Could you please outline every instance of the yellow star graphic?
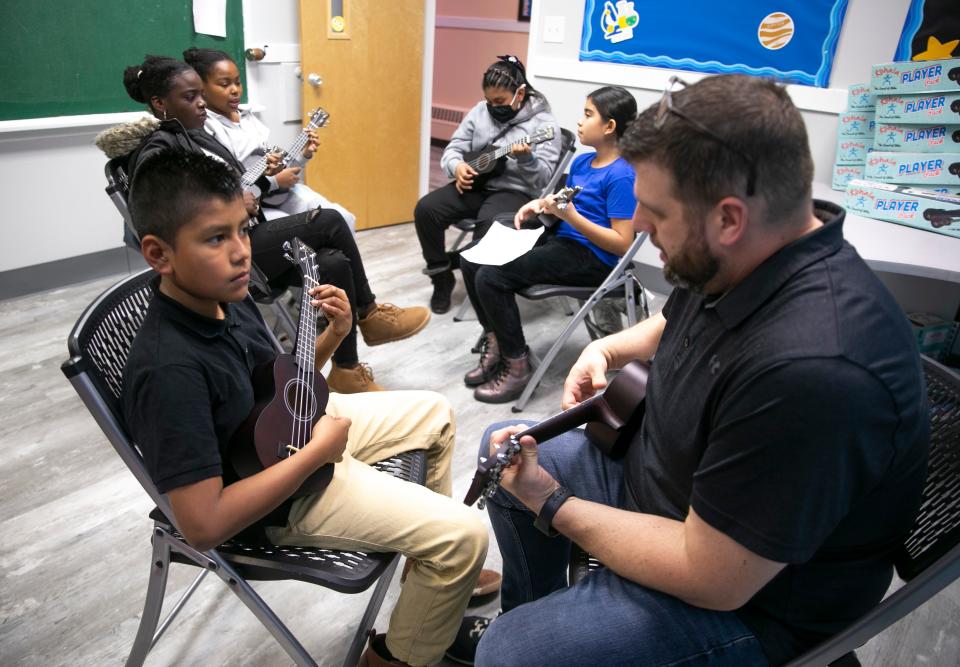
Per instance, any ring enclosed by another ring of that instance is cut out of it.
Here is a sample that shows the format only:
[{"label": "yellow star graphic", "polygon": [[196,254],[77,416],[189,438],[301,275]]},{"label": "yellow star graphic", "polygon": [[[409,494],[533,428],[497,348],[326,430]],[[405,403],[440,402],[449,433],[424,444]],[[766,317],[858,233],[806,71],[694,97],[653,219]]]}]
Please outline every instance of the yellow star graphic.
[{"label": "yellow star graphic", "polygon": [[912,60],[919,61],[945,59],[951,58],[954,50],[960,43],[960,39],[957,39],[942,43],[934,36],[929,36],[927,44],[927,50],[913,56]]}]

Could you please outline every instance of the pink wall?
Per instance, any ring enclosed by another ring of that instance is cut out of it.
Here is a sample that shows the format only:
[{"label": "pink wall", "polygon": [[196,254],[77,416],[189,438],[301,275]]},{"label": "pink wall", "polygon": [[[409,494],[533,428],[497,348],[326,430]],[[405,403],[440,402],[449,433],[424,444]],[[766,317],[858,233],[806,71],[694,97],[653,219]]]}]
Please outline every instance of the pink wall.
[{"label": "pink wall", "polygon": [[[433,105],[465,109],[469,109],[482,99],[481,82],[482,74],[498,55],[513,54],[525,61],[528,43],[528,33],[485,29],[437,27],[435,34],[434,56]],[[470,0],[437,0],[438,23],[444,16],[505,22],[516,25],[518,0],[488,0],[481,2]],[[448,140],[457,124],[433,121],[431,137]]]}]

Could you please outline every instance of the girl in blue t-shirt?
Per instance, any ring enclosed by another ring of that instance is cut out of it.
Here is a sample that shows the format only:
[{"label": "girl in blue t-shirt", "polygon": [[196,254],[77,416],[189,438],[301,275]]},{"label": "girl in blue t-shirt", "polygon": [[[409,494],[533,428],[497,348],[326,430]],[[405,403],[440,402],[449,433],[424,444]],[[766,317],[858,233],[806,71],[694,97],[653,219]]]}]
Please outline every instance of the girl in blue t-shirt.
[{"label": "girl in blue t-shirt", "polygon": [[596,150],[577,157],[572,164],[567,180],[567,186],[582,186],[583,190],[562,210],[558,209],[552,196],[531,201],[520,209],[514,220],[516,227],[540,213],[552,214],[561,220],[528,253],[501,266],[478,265],[461,258],[461,267],[468,295],[484,330],[479,364],[463,377],[467,386],[476,387],[474,397],[481,402],[499,403],[512,401],[520,395],[532,375],[515,294],[525,287],[542,283],[592,287],[600,285],[635,238],[632,220],[636,203],[633,191],[634,170],[619,154],[618,141],[637,114],[636,102],[629,92],[618,86],[607,86],[594,91],[587,97],[578,127],[578,136],[581,143]]}]

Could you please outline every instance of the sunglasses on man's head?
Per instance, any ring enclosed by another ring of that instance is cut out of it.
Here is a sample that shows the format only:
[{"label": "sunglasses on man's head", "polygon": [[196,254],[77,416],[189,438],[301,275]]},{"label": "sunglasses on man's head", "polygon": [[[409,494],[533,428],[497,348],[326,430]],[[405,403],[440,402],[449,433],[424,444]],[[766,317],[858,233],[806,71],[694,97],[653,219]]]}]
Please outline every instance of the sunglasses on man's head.
[{"label": "sunglasses on man's head", "polygon": [[743,151],[730,143],[698,121],[674,107],[672,95],[677,83],[686,88],[688,84],[677,76],[671,76],[665,89],[654,118],[654,128],[660,130],[664,125],[667,115],[671,113],[687,122],[701,133],[716,141],[732,151],[740,155],[746,162],[749,168],[746,192],[747,197],[754,195],[756,176],[756,164],[753,158]]}]

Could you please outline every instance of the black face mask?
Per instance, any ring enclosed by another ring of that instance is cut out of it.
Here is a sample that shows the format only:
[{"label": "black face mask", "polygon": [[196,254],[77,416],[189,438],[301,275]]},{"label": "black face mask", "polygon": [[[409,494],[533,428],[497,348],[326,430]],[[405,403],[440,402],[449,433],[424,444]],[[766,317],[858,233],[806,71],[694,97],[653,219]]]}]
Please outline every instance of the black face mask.
[{"label": "black face mask", "polygon": [[507,122],[513,119],[518,113],[520,109],[514,109],[509,105],[501,105],[495,106],[487,102],[487,109],[492,118],[501,123]]}]

